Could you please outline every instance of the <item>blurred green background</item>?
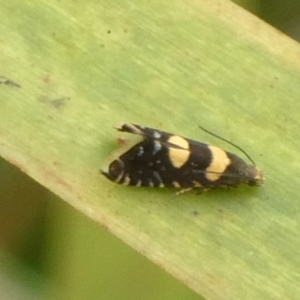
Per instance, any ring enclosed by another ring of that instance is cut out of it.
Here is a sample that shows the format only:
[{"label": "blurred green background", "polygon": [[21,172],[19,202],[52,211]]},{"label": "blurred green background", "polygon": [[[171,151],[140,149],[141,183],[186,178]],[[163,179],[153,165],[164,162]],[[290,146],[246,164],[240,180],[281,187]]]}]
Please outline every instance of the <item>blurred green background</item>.
[{"label": "blurred green background", "polygon": [[[189,300],[202,298],[109,233],[62,201],[11,165],[0,159],[0,270],[0,299],[4,300],[33,299],[120,299],[185,299]],[[272,25],[295,39],[300,39],[300,0],[236,0],[235,2],[257,15]]]}]

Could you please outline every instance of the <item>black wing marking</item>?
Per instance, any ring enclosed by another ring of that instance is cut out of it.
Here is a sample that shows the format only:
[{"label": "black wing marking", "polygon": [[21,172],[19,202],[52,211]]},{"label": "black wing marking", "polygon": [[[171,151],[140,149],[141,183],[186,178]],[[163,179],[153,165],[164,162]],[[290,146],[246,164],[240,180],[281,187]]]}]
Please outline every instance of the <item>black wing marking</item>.
[{"label": "black wing marking", "polygon": [[[118,183],[132,185],[162,187],[178,187],[187,188],[201,186],[208,186],[210,182],[205,176],[205,169],[209,161],[207,158],[207,153],[201,153],[201,150],[205,151],[209,151],[206,147],[198,148],[196,153],[192,153],[186,149],[182,149],[188,156],[188,160],[181,168],[175,168],[170,159],[170,150],[175,148],[168,143],[160,142],[147,139],[132,147],[131,149],[119,157],[119,160],[122,161],[123,168],[122,170],[123,174]],[[193,170],[198,170],[198,172],[193,172]]]}]

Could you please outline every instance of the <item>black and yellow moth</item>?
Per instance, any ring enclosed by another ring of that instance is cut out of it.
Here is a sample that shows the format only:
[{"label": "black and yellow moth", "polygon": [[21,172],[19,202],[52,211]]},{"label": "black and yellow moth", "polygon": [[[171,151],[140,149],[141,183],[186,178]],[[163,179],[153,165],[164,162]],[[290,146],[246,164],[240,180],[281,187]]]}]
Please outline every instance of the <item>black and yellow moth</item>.
[{"label": "black and yellow moth", "polygon": [[221,187],[236,187],[243,183],[253,186],[259,186],[263,184],[264,180],[263,173],[254,165],[249,165],[242,159],[236,155],[226,151],[218,147],[196,141],[155,129],[132,124],[123,124],[118,130],[143,136],[143,140],[135,145],[117,159],[110,163],[108,171],[101,171],[102,174],[112,181],[121,184],[134,186],[157,187],[169,187],[182,188],[185,190],[196,188],[202,188],[207,189]]}]

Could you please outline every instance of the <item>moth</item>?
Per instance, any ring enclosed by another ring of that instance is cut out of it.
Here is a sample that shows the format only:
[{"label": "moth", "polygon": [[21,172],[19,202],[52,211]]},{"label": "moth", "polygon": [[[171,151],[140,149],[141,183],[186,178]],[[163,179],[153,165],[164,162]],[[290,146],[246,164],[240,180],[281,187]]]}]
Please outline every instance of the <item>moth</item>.
[{"label": "moth", "polygon": [[107,171],[100,171],[104,176],[110,180],[119,184],[134,186],[155,187],[169,187],[182,188],[184,191],[199,188],[208,189],[222,187],[236,187],[243,183],[252,186],[261,186],[264,182],[264,177],[262,171],[256,167],[252,159],[241,148],[226,140],[200,127],[205,131],[233,145],[239,149],[250,159],[252,164],[247,164],[243,159],[232,153],[215,146],[196,141],[155,129],[133,124],[124,124],[117,130],[143,136],[143,140],[135,145],[117,159],[111,162]]}]

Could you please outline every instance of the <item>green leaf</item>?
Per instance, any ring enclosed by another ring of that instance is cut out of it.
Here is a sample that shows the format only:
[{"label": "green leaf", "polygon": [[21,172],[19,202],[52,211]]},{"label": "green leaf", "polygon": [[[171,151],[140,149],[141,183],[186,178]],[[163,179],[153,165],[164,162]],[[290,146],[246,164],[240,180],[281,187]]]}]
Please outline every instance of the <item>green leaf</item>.
[{"label": "green leaf", "polygon": [[[138,2],[119,0],[98,2],[90,0],[76,3],[56,1],[49,2],[9,1],[1,4],[0,83],[0,155],[69,203],[93,219],[208,299],[296,299],[300,298],[299,273],[300,254],[298,189],[300,182],[299,140],[300,52],[298,44],[230,2],[222,1],[142,1]],[[111,153],[119,148],[118,138],[130,136],[116,132],[112,127],[123,121],[145,125],[215,144],[235,152],[231,147],[199,130],[200,125],[242,146],[265,172],[267,180],[263,188],[242,187],[232,190],[216,190],[201,194],[191,193],[175,197],[174,190],[123,187],[110,182],[98,173],[110,161]]]}]

